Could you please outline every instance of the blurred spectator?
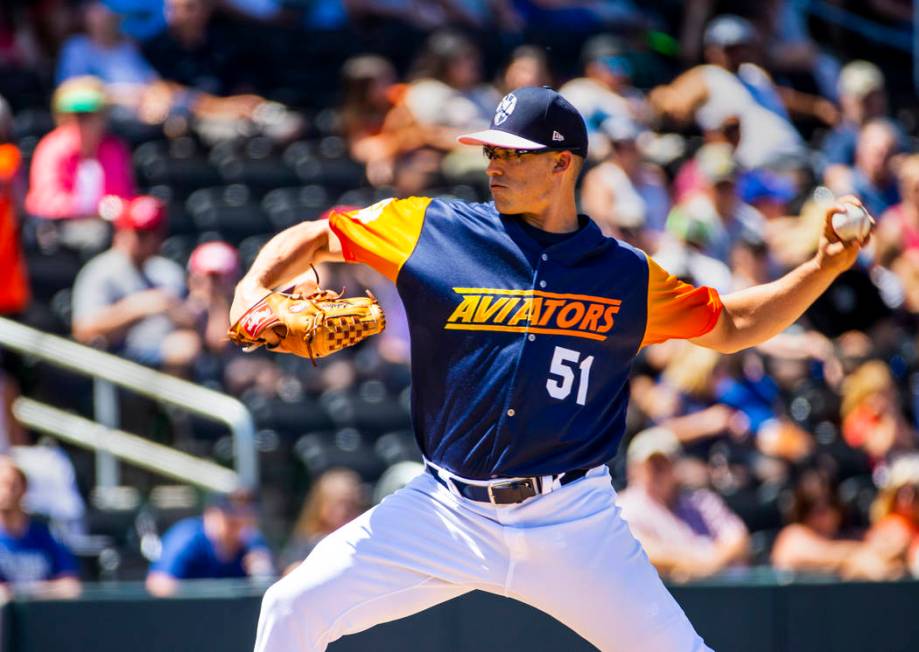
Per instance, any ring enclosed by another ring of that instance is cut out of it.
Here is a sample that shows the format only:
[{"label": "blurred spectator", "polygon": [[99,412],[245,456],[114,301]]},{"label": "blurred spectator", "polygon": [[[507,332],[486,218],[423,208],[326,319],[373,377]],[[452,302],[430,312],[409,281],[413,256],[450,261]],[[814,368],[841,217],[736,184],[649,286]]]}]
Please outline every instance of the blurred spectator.
[{"label": "blurred spectator", "polygon": [[[850,166],[854,164],[859,131],[864,125],[873,120],[888,117],[888,100],[883,72],[873,63],[862,60],[856,60],[845,65],[840,74],[838,82],[838,93],[841,112],[841,120],[826,137],[821,145],[826,166]],[[908,144],[902,126],[892,122],[896,128],[900,145],[904,150]],[[826,175],[831,178],[835,172],[828,168]]]},{"label": "blurred spectator", "polygon": [[103,81],[111,98],[115,101],[123,93],[135,93],[137,86],[146,85],[157,78],[157,74],[141,54],[138,47],[120,32],[120,17],[102,0],[91,0],[81,4],[82,22],[85,32],[71,37],[61,46],[56,73],[56,82],[60,84],[74,77],[93,76]]},{"label": "blurred spectator", "polygon": [[516,0],[515,7],[529,28],[541,31],[554,31],[558,34],[566,34],[568,39],[573,35],[583,36],[607,29],[624,29],[642,26],[645,22],[645,17],[633,0]]},{"label": "blurred spectator", "polygon": [[919,154],[912,154],[903,160],[898,170],[899,188],[902,201],[890,208],[880,216],[876,234],[876,247],[878,263],[887,266],[899,255],[905,251],[919,250]]},{"label": "blurred spectator", "polygon": [[343,101],[340,111],[342,133],[348,142],[352,157],[372,168],[380,162],[388,163],[401,149],[401,132],[393,129],[382,135],[385,118],[394,105],[398,91],[396,73],[392,63],[383,57],[375,55],[362,55],[347,60],[342,67],[342,89]]},{"label": "blurred spectator", "polygon": [[552,76],[549,68],[545,50],[539,47],[531,45],[518,46],[512,53],[499,83],[499,91],[505,94],[517,88],[532,86],[538,86],[552,85]]},{"label": "blurred spectator", "polygon": [[887,473],[886,481],[871,507],[871,516],[872,524],[866,536],[866,540],[881,556],[901,561],[914,577],[919,577],[919,454],[912,453],[900,456],[893,463]]},{"label": "blurred spectator", "polygon": [[30,293],[25,262],[20,243],[19,221],[17,214],[21,197],[21,151],[13,143],[7,142],[11,134],[12,116],[9,106],[4,98],[0,97],[0,275],[4,280],[0,287],[0,316],[21,313],[29,303]]},{"label": "blurred spectator", "polygon": [[764,37],[765,55],[770,70],[787,77],[802,78],[802,83],[809,87],[814,86],[824,98],[837,100],[836,84],[840,67],[837,60],[814,40],[808,30],[807,8],[793,0],[766,0],[756,5],[757,23]]},{"label": "blurred spectator", "polygon": [[186,376],[200,350],[200,340],[194,330],[194,315],[183,302],[185,291],[184,273],[179,264],[157,255],[165,231],[166,211],[160,200],[147,196],[141,196],[129,201],[107,197],[102,209],[114,222],[115,232],[111,248],[89,261],[76,278],[73,291],[73,336],[83,343],[96,344],[138,362]]},{"label": "blurred spectator", "polygon": [[850,446],[864,450],[875,465],[886,462],[894,453],[916,449],[917,442],[916,435],[905,418],[898,396],[897,388],[886,364],[879,360],[872,360],[861,365],[843,380],[841,411],[843,437]]},{"label": "blurred spectator", "polygon": [[[629,118],[611,117],[603,123],[602,128],[612,145],[609,157],[586,174],[583,181],[581,199],[583,208],[607,235],[623,238],[639,246],[644,245],[652,251],[656,248],[655,236],[663,232],[670,203],[666,180],[660,169],[644,161],[637,142],[640,132],[638,125]],[[625,237],[627,232],[644,234],[650,238]]]},{"label": "blurred spectator", "polygon": [[82,220],[70,228],[62,227],[59,232],[62,243],[81,248],[98,249],[108,234],[104,226],[97,218],[99,203],[104,195],[131,197],[135,192],[130,152],[120,140],[108,133],[107,116],[107,101],[101,81],[93,77],[77,77],[64,82],[55,91],[52,104],[59,126],[43,137],[36,147],[31,164],[29,189],[25,204],[28,212],[35,217],[52,220]]},{"label": "blurred spectator", "polygon": [[[695,156],[691,156],[682,163],[672,185],[674,201],[679,202],[706,186],[706,180],[699,169],[698,160]],[[740,141],[741,132],[740,121],[736,116],[729,116],[715,126],[705,129],[703,133],[704,143],[720,143],[730,145],[732,151],[736,151]]]},{"label": "blurred spectator", "polygon": [[[74,36],[65,43],[59,61],[57,74],[60,82],[77,75],[95,75],[105,83],[108,96],[113,105],[112,117],[120,130],[135,139],[144,140],[158,135],[153,128],[163,125],[168,136],[181,135],[190,125],[212,140],[219,140],[226,135],[235,136],[247,131],[260,132],[279,140],[285,140],[299,133],[302,120],[279,105],[256,95],[233,95],[221,98],[207,91],[207,83],[202,83],[200,88],[192,86],[186,81],[163,78],[147,61],[134,43],[126,39],[119,29],[119,16],[103,2],[94,0],[85,6],[83,15],[86,33]],[[195,118],[195,124],[189,125],[188,118]]]},{"label": "blurred spectator", "polygon": [[[412,80],[405,93],[403,104],[420,125],[435,125],[455,130],[486,128],[490,122],[496,106],[500,99],[496,89],[482,80],[480,51],[473,42],[457,32],[444,31],[434,33],[428,38],[411,74]],[[453,148],[456,142],[450,142],[449,148]]]},{"label": "blurred spectator", "polygon": [[582,52],[583,76],[569,81],[560,88],[559,92],[578,109],[587,123],[590,142],[591,158],[603,158],[608,150],[602,126],[607,119],[614,118],[643,121],[647,118],[644,99],[631,85],[631,64],[625,55],[626,49],[623,41],[608,35],[598,35],[587,41]]},{"label": "blurred spectator", "polygon": [[680,122],[687,122],[693,118],[702,130],[718,129],[727,119],[735,117],[739,120],[741,132],[736,154],[739,163],[749,169],[765,166],[795,166],[803,164],[805,153],[803,142],[791,122],[778,90],[763,69],[751,62],[751,49],[758,37],[750,22],[736,16],[727,15],[716,18],[706,28],[704,40],[706,65],[697,66],[682,74],[669,84],[655,88],[649,96],[650,103],[663,115]]},{"label": "blurred spectator", "polygon": [[185,519],[172,526],[163,536],[161,555],[151,566],[146,581],[148,591],[159,598],[169,596],[179,591],[182,580],[244,578],[269,579],[274,574],[270,552],[257,528],[257,514],[251,493],[240,490],[228,495],[220,495],[211,499],[202,516]]},{"label": "blurred spectator", "polygon": [[[8,454],[11,446],[23,445],[28,443],[26,431],[13,413],[13,406],[15,401],[20,395],[20,387],[16,379],[0,364],[0,455]],[[5,362],[2,352],[0,350],[0,363]]]},{"label": "blurred spectator", "polygon": [[883,118],[866,122],[859,132],[854,164],[850,169],[839,166],[826,170],[825,183],[838,194],[852,193],[857,195],[871,214],[878,216],[900,201],[900,196],[893,164],[899,149],[896,130],[892,123]]},{"label": "blurred spectator", "polygon": [[902,573],[902,565],[897,563],[893,555],[885,555],[861,541],[840,536],[844,518],[844,513],[833,486],[826,473],[817,469],[809,469],[802,473],[796,484],[787,516],[788,524],[779,533],[774,543],[771,555],[772,564],[778,569],[803,572],[832,573],[851,579],[868,579],[875,580],[894,579]]},{"label": "blurred spectator", "polygon": [[297,566],[324,537],[354,519],[367,508],[367,496],[357,473],[351,470],[338,468],[325,471],[315,480],[304,503],[283,556],[287,573]]},{"label": "blurred spectator", "polygon": [[229,342],[226,334],[228,325],[230,303],[235,285],[241,274],[239,255],[235,248],[227,243],[219,241],[212,241],[200,245],[193,250],[188,260],[188,307],[197,317],[198,330],[207,349],[213,353],[219,353],[226,349]]},{"label": "blurred spectator", "polygon": [[442,154],[453,151],[453,163],[444,165],[444,172],[458,176],[485,167],[482,157],[468,148],[457,147],[456,136],[463,130],[486,128],[500,99],[496,89],[482,81],[480,52],[473,42],[455,31],[435,32],[428,38],[411,74],[412,81],[406,86],[384,122],[383,134],[394,142],[395,158],[378,162],[376,168],[368,168],[368,178],[375,185],[403,186],[402,194],[418,194],[430,183],[437,171]]},{"label": "blurred spectator", "polygon": [[166,29],[143,44],[144,55],[161,77],[194,89],[216,95],[227,95],[253,90],[257,72],[245,39],[226,22],[215,19],[213,0],[165,0]]},{"label": "blurred spectator", "polygon": [[9,457],[0,457],[0,591],[7,593],[33,593],[51,597],[66,598],[78,596],[81,589],[76,561],[68,549],[54,539],[45,525],[33,519],[23,511],[22,502],[27,486],[26,476]]},{"label": "blurred spectator", "polygon": [[749,535],[741,519],[731,511],[718,495],[706,489],[684,490],[674,471],[674,461],[678,456],[681,445],[674,434],[665,429],[655,428],[637,434],[627,448],[628,486],[618,497],[617,502],[633,534],[641,543],[651,561],[661,573],[680,579],[709,576],[746,561],[749,549]]},{"label": "blurred spectator", "polygon": [[87,534],[86,505],[78,487],[76,471],[68,454],[54,439],[46,438],[33,445],[31,439],[24,435],[21,441],[11,449],[10,454],[18,467],[25,473],[28,483],[28,489],[22,502],[26,511],[47,521],[53,531],[64,544],[75,543]]},{"label": "blurred spectator", "polygon": [[732,154],[731,146],[726,143],[713,143],[702,146],[696,154],[697,165],[704,183],[700,191],[688,197],[674,207],[667,219],[667,230],[681,240],[702,243],[702,252],[724,263],[729,262],[731,247],[742,239],[753,242],[762,241],[765,225],[763,216],[755,209],[741,200],[737,191],[738,168]]}]

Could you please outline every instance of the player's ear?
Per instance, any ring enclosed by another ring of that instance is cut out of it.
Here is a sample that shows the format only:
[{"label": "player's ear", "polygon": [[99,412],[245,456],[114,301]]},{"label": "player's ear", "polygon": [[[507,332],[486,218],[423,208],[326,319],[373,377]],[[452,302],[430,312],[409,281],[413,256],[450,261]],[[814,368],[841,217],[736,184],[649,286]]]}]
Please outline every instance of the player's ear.
[{"label": "player's ear", "polygon": [[555,162],[554,169],[555,172],[563,172],[567,170],[571,165],[573,160],[572,153],[565,151],[559,153],[559,155]]}]

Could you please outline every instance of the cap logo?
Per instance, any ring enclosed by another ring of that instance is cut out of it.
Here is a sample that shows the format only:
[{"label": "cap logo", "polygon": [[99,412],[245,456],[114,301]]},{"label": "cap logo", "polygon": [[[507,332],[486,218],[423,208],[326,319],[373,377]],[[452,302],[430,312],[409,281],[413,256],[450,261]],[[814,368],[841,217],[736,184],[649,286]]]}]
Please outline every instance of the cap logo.
[{"label": "cap logo", "polygon": [[495,126],[502,125],[513,112],[516,106],[517,100],[516,96],[511,93],[503,98],[496,110],[493,122]]},{"label": "cap logo", "polygon": [[564,136],[557,131],[553,131],[552,138],[552,140],[557,142],[564,141]]}]

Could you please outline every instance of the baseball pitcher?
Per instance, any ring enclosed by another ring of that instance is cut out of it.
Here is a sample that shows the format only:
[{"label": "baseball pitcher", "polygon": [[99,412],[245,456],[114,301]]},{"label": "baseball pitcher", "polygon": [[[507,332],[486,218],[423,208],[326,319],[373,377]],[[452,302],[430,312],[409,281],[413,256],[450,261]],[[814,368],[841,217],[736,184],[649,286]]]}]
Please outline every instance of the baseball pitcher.
[{"label": "baseball pitcher", "polygon": [[[362,210],[333,213],[328,220],[304,222],[277,235],[263,248],[237,290],[231,315],[234,320],[319,260],[369,264],[396,284],[407,311],[412,337],[412,413],[415,432],[428,471],[357,519],[325,538],[296,570],[266,591],[256,639],[256,652],[319,652],[340,637],[411,614],[476,589],[518,599],[555,617],[601,650],[620,652],[694,652],[709,650],[674,600],[621,517],[605,463],[614,457],[624,430],[631,362],[643,346],[679,337],[727,353],[754,345],[786,329],[855,259],[865,239],[842,242],[830,228],[832,215],[845,210],[844,203],[827,210],[825,230],[816,256],[777,281],[723,296],[708,287],[693,287],[673,277],[641,251],[603,235],[588,216],[577,214],[574,188],[588,148],[584,120],[564,98],[548,88],[520,88],[503,97],[488,130],[464,136],[460,142],[483,147],[493,202],[480,204],[417,197],[387,200]],[[284,340],[269,343],[286,351]]]}]

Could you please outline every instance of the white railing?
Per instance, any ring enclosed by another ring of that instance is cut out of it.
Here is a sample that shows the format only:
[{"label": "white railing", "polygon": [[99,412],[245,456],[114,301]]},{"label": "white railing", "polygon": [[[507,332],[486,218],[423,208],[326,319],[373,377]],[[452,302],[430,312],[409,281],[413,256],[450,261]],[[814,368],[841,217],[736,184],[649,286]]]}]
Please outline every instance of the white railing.
[{"label": "white railing", "polygon": [[212,491],[228,493],[240,486],[240,479],[237,473],[216,463],[196,457],[161,444],[155,443],[136,435],[110,428],[96,422],[26,397],[18,397],[13,404],[13,414],[25,427],[52,435],[68,443],[97,451],[102,450],[121,460],[152,472]]},{"label": "white railing", "polygon": [[[159,402],[171,404],[206,418],[223,423],[229,427],[233,435],[235,468],[239,487],[256,488],[258,483],[258,466],[254,422],[248,409],[235,398],[78,343],[28,327],[6,318],[0,318],[0,347],[5,347],[40,359],[48,363],[94,379],[94,405],[96,420],[110,431],[118,429],[118,405],[115,386],[119,386]],[[97,447],[97,486],[112,486],[118,483],[118,469],[116,456],[128,460],[123,449],[109,450]],[[95,442],[113,441],[98,437]]]}]

